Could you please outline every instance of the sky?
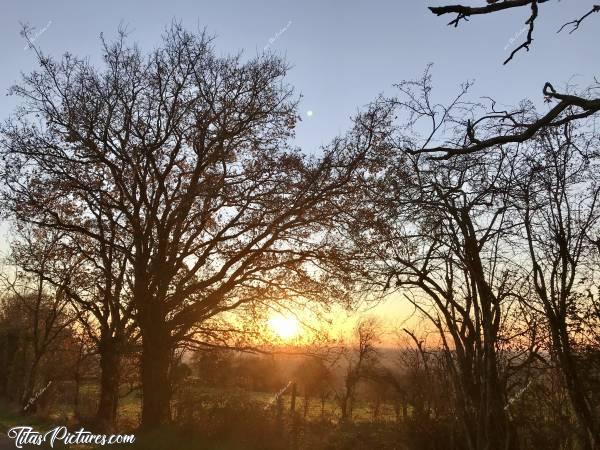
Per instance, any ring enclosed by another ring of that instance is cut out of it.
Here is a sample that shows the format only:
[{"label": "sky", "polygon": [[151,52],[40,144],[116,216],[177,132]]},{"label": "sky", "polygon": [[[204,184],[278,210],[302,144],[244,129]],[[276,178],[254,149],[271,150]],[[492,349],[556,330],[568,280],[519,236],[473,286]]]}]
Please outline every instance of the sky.
[{"label": "sky", "polygon": [[[574,35],[555,33],[562,24],[586,13],[590,1],[553,1],[541,5],[532,50],[528,53],[521,52],[507,67],[501,63],[526,36],[527,9],[474,18],[457,29],[445,25],[451,17],[435,17],[426,6],[452,3],[446,0],[432,1],[408,0],[302,0],[223,0],[218,2],[193,0],[129,0],[93,2],[82,0],[1,0],[0,29],[0,53],[4,62],[0,65],[0,92],[5,93],[19,78],[21,73],[35,68],[34,56],[18,33],[24,22],[37,29],[33,34],[35,42],[44,52],[57,57],[66,51],[100,61],[100,32],[108,38],[114,37],[120,24],[129,30],[131,39],[148,51],[159,44],[161,33],[172,20],[179,21],[188,29],[205,29],[214,36],[217,51],[223,55],[241,52],[250,57],[267,49],[285,57],[292,67],[287,80],[302,95],[300,109],[303,119],[297,128],[296,144],[311,154],[350,127],[350,117],[381,93],[394,94],[393,83],[418,77],[429,63],[433,63],[434,90],[439,103],[452,97],[462,82],[474,79],[473,98],[492,95],[501,104],[513,105],[525,97],[530,98],[545,108],[541,92],[544,83],[549,80],[557,88],[572,80],[583,87],[589,85],[600,71],[600,48],[597,44],[600,17],[590,17]],[[2,95],[0,102],[0,120],[4,120],[14,108],[16,99]],[[483,0],[473,0],[471,4],[482,4]]]},{"label": "sky", "polygon": [[[348,128],[351,116],[380,93],[394,94],[393,83],[419,76],[429,62],[434,63],[434,84],[441,100],[452,96],[461,82],[475,79],[473,94],[477,96],[493,94],[499,103],[514,104],[526,96],[542,101],[541,89],[545,81],[550,81],[557,87],[573,78],[583,86],[590,83],[600,64],[596,17],[591,17],[576,33],[557,35],[556,31],[564,21],[583,15],[588,2],[571,0],[541,5],[534,46],[528,54],[522,53],[508,67],[501,64],[512,48],[511,39],[517,44],[526,36],[524,25],[528,10],[474,18],[457,29],[445,25],[450,18],[433,16],[426,7],[449,1],[391,0],[382,1],[328,0],[283,1],[279,0],[226,0],[218,1],[179,0],[161,1],[153,0],[92,2],[83,0],[2,0],[0,52],[4,61],[0,68],[0,92],[4,93],[21,75],[34,67],[34,57],[19,34],[22,22],[35,27],[35,43],[50,55],[59,56],[65,51],[100,60],[100,32],[109,38],[115,35],[120,24],[126,26],[132,39],[147,50],[159,44],[161,32],[173,20],[181,21],[188,29],[205,29],[216,38],[215,45],[219,53],[228,54],[242,51],[250,57],[262,52],[265,47],[286,57],[292,67],[288,80],[303,97],[300,105],[303,121],[297,129],[297,144],[310,153]],[[4,119],[13,109],[16,99],[3,96],[0,105],[0,119]]]}]

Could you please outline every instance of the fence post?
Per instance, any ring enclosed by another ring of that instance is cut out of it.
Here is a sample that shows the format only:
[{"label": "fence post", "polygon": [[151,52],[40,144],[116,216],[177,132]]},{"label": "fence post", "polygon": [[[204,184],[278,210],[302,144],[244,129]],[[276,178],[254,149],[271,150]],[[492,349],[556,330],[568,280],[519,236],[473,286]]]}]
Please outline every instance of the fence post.
[{"label": "fence post", "polygon": [[291,448],[293,450],[297,450],[298,446],[298,418],[295,413],[296,402],[297,394],[297,383],[294,381],[291,386],[291,401],[290,405],[291,425],[291,439],[292,437]]},{"label": "fence post", "polygon": [[279,434],[283,434],[283,424],[282,420],[283,410],[283,398],[279,395],[276,400],[276,417],[277,429],[279,433]]},{"label": "fence post", "polygon": [[292,414],[295,412],[296,399],[297,395],[297,386],[296,382],[293,382],[292,386],[291,395],[291,399],[290,410]]}]

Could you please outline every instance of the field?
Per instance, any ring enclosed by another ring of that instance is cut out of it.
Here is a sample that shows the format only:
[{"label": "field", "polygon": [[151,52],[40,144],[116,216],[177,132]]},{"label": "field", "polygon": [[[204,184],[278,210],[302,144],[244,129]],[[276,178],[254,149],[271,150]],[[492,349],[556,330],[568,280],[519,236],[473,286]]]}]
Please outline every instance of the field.
[{"label": "field", "polygon": [[[372,419],[372,407],[362,402],[354,406],[353,423],[341,424],[338,405],[331,399],[326,400],[322,412],[320,399],[311,399],[304,419],[304,398],[299,395],[296,399],[295,415],[290,413],[292,399],[290,394],[282,395],[282,413],[278,416],[273,402],[274,394],[267,392],[249,392],[239,388],[220,389],[202,386],[197,383],[187,383],[185,391],[179,391],[176,395],[180,402],[174,406],[175,425],[140,436],[134,446],[111,446],[112,449],[129,448],[152,450],[174,449],[183,450],[230,450],[296,448],[367,448],[375,437],[398,432],[392,405],[382,405],[377,422]],[[80,409],[77,415],[69,402],[57,403],[51,410],[45,411],[43,420],[35,416],[22,416],[7,404],[0,405],[0,425],[4,431],[12,426],[28,424],[39,430],[46,430],[56,425],[68,424],[71,429],[86,423],[84,416],[93,412],[98,394],[98,385],[89,383],[82,386],[80,394]],[[121,400],[118,413],[118,428],[120,433],[134,432],[139,422],[141,403],[139,393],[132,392]],[[70,446],[78,450],[92,448],[84,446]],[[390,437],[388,442],[396,442],[396,437]],[[361,438],[364,442],[365,447],[359,447]]]},{"label": "field", "polygon": [[[175,394],[176,400],[173,410],[175,416],[198,410],[221,408],[229,404],[242,404],[251,405],[257,409],[263,411],[275,410],[275,392],[267,392],[249,391],[239,388],[217,388],[204,386],[193,380],[186,384],[185,390],[180,390]],[[306,420],[312,422],[321,422],[338,423],[341,417],[339,406],[330,395],[322,406],[320,398],[310,398],[305,416],[304,411],[304,396],[300,393],[296,396],[295,411]],[[120,401],[118,413],[119,430],[130,430],[135,428],[139,421],[141,410],[141,400],[139,392],[135,391],[126,396]],[[80,416],[90,416],[94,413],[98,395],[98,385],[89,383],[82,386],[80,397]],[[373,422],[373,406],[363,400],[357,400],[353,408],[352,421],[356,423],[366,423]],[[70,402],[60,404],[55,410],[50,412],[50,420],[73,422],[75,418],[75,412]],[[381,403],[376,422],[393,422],[397,420],[393,405],[389,403]],[[292,396],[288,392],[282,396],[282,408],[285,413],[291,411]]]}]

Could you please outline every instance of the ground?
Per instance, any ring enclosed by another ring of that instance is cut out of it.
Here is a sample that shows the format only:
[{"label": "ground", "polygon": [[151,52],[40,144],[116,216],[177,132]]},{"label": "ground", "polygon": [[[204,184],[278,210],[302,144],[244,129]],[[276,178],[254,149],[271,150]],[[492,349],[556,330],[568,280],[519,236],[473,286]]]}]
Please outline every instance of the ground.
[{"label": "ground", "polygon": [[0,434],[0,450],[8,450],[13,449],[15,448],[13,442],[7,438],[4,434]]},{"label": "ground", "polygon": [[[355,406],[353,415],[354,425],[338,427],[339,409],[333,399],[326,400],[323,421],[321,417],[321,403],[317,397],[310,400],[306,423],[301,419],[304,411],[304,398],[300,395],[296,400],[297,426],[289,413],[291,400],[289,395],[284,396],[282,422],[277,421],[274,409],[269,408],[274,393],[266,392],[251,392],[236,388],[210,388],[194,383],[187,383],[185,392],[179,392],[178,397],[190,400],[188,404],[174,408],[176,426],[159,431],[149,436],[139,436],[135,432],[139,419],[141,403],[139,394],[131,393],[121,400],[119,411],[119,432],[136,434],[136,446],[111,446],[110,450],[163,450],[173,448],[180,450],[240,450],[257,449],[266,450],[286,448],[285,442],[292,435],[305,444],[301,448],[321,448],[316,446],[324,438],[335,441],[335,445],[323,447],[328,449],[365,448],[370,447],[356,447],[357,438],[373,434],[379,435],[395,428],[395,417],[392,406],[388,404],[382,407],[378,423],[372,423],[372,410],[368,404],[360,403]],[[27,424],[41,430],[64,424],[73,429],[78,423],[71,405],[56,402],[43,421],[34,417],[23,417],[8,405],[0,404],[0,433],[5,433],[11,426]],[[97,398],[97,386],[93,384],[83,385],[80,398],[80,411],[85,417],[93,414]],[[0,450],[14,449],[14,444],[4,435],[0,435]],[[92,450],[88,447],[69,447],[70,450]],[[264,447],[265,440],[269,444],[269,448]]]}]

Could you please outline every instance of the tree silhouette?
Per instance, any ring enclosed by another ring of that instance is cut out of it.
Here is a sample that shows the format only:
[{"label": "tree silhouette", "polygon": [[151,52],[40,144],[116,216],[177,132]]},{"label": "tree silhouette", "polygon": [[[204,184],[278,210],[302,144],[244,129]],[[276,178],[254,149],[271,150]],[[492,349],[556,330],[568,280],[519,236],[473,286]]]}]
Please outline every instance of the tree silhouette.
[{"label": "tree silhouette", "polygon": [[[321,298],[345,298],[343,292],[352,280],[339,269],[343,252],[334,227],[338,211],[347,209],[353,180],[370,160],[374,147],[384,146],[389,116],[386,110],[372,109],[358,116],[351,131],[323,149],[323,158],[307,158],[287,145],[298,117],[291,89],[283,82],[287,67],[281,59],[266,54],[243,62],[242,57],[216,57],[206,35],[193,35],[175,24],[164,33],[163,45],[145,57],[137,47],[127,47],[124,32],[114,44],[104,43],[104,70],[68,54],[58,62],[36,51],[41,69],[28,75],[11,91],[23,99],[22,109],[3,129],[4,207],[18,219],[96,242],[95,246],[112,248],[127,265],[125,294],[131,298],[142,340],[141,372],[143,391],[142,426],[151,428],[169,421],[169,372],[172,351],[194,326],[216,315],[252,302],[286,300],[290,288],[295,296],[321,285]],[[97,218],[108,218],[116,233],[107,235]],[[338,283],[334,280],[337,272],[345,278]]]}]

